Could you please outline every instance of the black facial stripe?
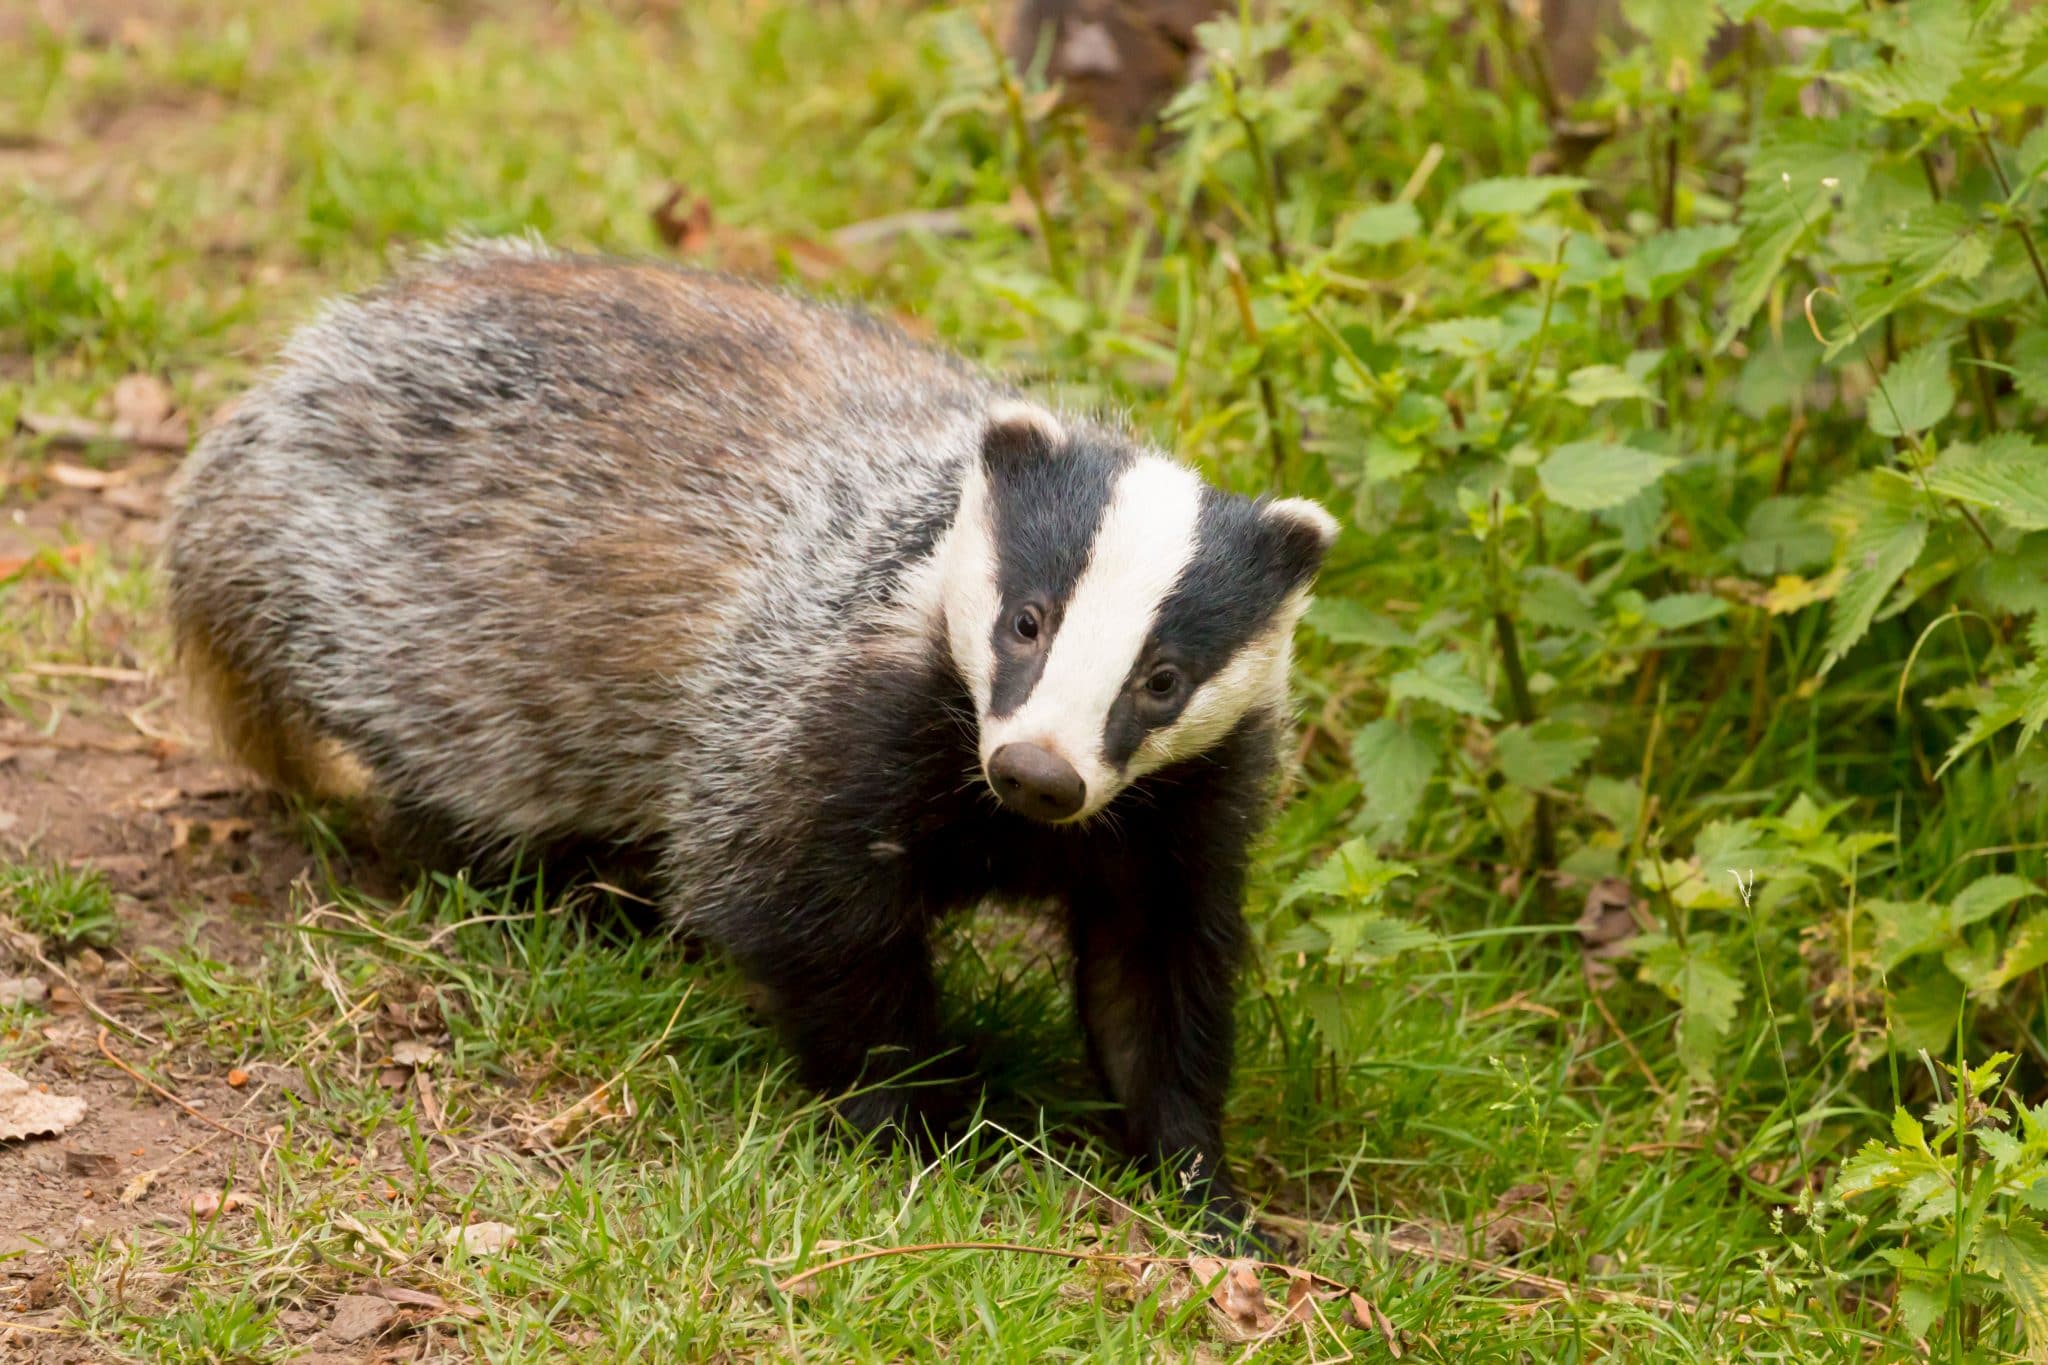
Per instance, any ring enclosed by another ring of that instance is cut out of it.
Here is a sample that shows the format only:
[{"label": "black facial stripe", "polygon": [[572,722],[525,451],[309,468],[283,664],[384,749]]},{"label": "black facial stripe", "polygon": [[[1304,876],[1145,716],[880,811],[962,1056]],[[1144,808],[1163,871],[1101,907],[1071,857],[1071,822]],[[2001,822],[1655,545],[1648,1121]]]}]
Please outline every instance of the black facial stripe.
[{"label": "black facial stripe", "polygon": [[[1116,478],[1130,460],[1126,450],[1083,434],[1072,436],[1064,450],[1054,451],[1040,441],[992,440],[984,446],[1001,607],[993,628],[994,666],[990,707],[993,715],[1004,716],[1021,706],[1036,684],[1070,598],[1083,571],[1113,493]],[[1044,612],[1036,648],[1018,648],[1012,625],[1020,605],[1034,603]]]},{"label": "black facial stripe", "polygon": [[1204,486],[1197,520],[1195,552],[1161,607],[1148,639],[1105,723],[1104,750],[1107,761],[1120,768],[1127,763],[1150,732],[1172,723],[1182,707],[1166,711],[1147,710],[1135,695],[1155,667],[1169,663],[1183,674],[1182,703],[1264,629],[1291,593],[1307,584],[1321,561],[1321,543],[1290,521],[1267,515],[1259,502]]}]

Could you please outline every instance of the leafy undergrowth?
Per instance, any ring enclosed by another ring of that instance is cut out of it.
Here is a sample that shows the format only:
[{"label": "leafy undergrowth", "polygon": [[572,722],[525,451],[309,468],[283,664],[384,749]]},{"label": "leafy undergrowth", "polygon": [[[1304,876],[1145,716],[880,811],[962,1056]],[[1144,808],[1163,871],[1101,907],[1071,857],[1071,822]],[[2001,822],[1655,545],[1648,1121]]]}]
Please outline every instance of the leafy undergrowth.
[{"label": "leafy undergrowth", "polygon": [[[211,1133],[248,1202],[71,1240],[32,1337],[149,1359],[260,1359],[335,1344],[351,1294],[388,1348],[419,1357],[1231,1358],[2009,1359],[2048,1349],[2048,1238],[2039,1221],[2044,1122],[2042,721],[2048,720],[2048,453],[2033,440],[2048,402],[2048,272],[2041,264],[2048,10],[1971,0],[1626,0],[1598,81],[1565,103],[1515,7],[1279,0],[1202,30],[1206,60],[1151,148],[1110,148],[993,54],[979,11],[858,0],[836,5],[189,4],[168,0],[61,30],[0,18],[0,411],[13,522],[0,549],[0,687],[12,763],[142,763],[183,738],[153,681],[164,660],[145,553],[167,415],[211,413],[320,296],[377,278],[388,253],[463,231],[535,230],[566,246],[673,253],[859,298],[1077,405],[1114,408],[1230,485],[1318,495],[1347,521],[1301,644],[1305,739],[1250,905],[1263,955],[1247,993],[1231,1129],[1237,1160],[1303,1280],[1190,1261],[1173,1212],[1108,1159],[1057,972],[1029,924],[990,920],[950,940],[950,994],[995,1080],[981,1123],[939,1160],[855,1149],[787,1076],[726,967],[643,931],[598,892],[379,886],[342,858],[293,883],[277,847],[337,850],[314,813],[229,881],[166,907],[185,929],[143,944],[128,895],[52,862],[95,852],[10,809],[0,835],[21,846],[0,898],[47,993],[0,995],[8,1066],[77,1068],[81,994],[122,1002],[118,1054],[175,1094],[232,1071],[263,1094],[261,1132]],[[1090,1254],[933,1248],[965,1241]]]}]

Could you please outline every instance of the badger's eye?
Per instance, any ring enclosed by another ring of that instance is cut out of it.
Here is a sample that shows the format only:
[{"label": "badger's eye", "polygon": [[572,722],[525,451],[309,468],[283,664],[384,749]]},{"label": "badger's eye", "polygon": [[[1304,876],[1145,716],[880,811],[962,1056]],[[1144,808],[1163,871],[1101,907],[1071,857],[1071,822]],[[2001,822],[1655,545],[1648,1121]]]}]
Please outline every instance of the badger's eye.
[{"label": "badger's eye", "polygon": [[1034,642],[1040,637],[1042,626],[1040,614],[1035,607],[1025,606],[1019,610],[1012,622],[1012,628],[1017,637],[1028,642]]},{"label": "badger's eye", "polygon": [[1170,667],[1163,667],[1153,671],[1144,683],[1146,693],[1155,700],[1164,700],[1176,695],[1181,685],[1181,676],[1178,671]]}]

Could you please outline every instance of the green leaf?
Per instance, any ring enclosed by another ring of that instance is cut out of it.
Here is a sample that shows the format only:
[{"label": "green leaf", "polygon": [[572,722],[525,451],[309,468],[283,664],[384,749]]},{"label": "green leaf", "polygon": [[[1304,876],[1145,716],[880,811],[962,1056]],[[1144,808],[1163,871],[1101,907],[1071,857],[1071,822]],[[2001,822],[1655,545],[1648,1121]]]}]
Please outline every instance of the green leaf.
[{"label": "green leaf", "polygon": [[2048,405],[2048,326],[2037,323],[2023,330],[2012,345],[2007,359],[2014,369],[2013,378],[2016,389],[2027,400],[2038,405]]},{"label": "green leaf", "polygon": [[1955,939],[1942,953],[1942,962],[1952,975],[1971,991],[1986,996],[1994,994],[1998,988],[1996,977],[1998,958],[1997,945],[1990,931],[1980,931],[1974,935]]},{"label": "green leaf", "polygon": [[[1726,255],[1740,239],[1740,229],[1730,223],[1673,229],[1647,238],[1624,261],[1624,282],[1630,296],[1654,302],[1674,292],[1702,269]],[[1712,16],[1711,8],[1694,0],[1681,0],[1685,7]]]},{"label": "green leaf", "polygon": [[1892,61],[1868,62],[1833,74],[1832,80],[1861,96],[1863,105],[1886,119],[1937,121],[1949,108],[1950,94],[1962,76],[1971,33],[1971,7],[1951,0],[1911,0],[1879,9],[1872,17],[1873,34],[1893,49]]},{"label": "green leaf", "polygon": [[1895,438],[1927,431],[1951,412],[1957,397],[1950,366],[1948,342],[1936,341],[1922,344],[1899,357],[1881,376],[1878,389],[1867,399],[1867,417],[1871,430],[1881,436]]},{"label": "green leaf", "polygon": [[1438,747],[1423,731],[1392,717],[1382,717],[1362,727],[1354,738],[1351,757],[1366,801],[1366,814],[1380,839],[1393,842],[1403,841],[1443,758]]},{"label": "green leaf", "polygon": [[1682,946],[1674,938],[1652,943],[1643,953],[1641,973],[1644,980],[1662,990],[1679,1005],[1678,1050],[1681,1061],[1695,1077],[1707,1078],[1721,1041],[1733,1029],[1737,1007],[1746,992],[1743,983],[1720,958],[1718,935],[1695,931]]},{"label": "green leaf", "polygon": [[1283,908],[1304,897],[1312,896],[1337,898],[1349,905],[1364,906],[1377,901],[1385,888],[1401,878],[1414,875],[1414,869],[1407,864],[1379,858],[1363,838],[1353,838],[1342,844],[1319,864],[1298,876],[1282,895],[1275,908]]},{"label": "green leaf", "polygon": [[1943,908],[1924,900],[1900,901],[1872,897],[1863,902],[1863,908],[1872,920],[1875,932],[1875,949],[1878,964],[1888,972],[1916,955],[1944,947],[1953,936]]},{"label": "green leaf", "polygon": [[1351,1034],[1346,1007],[1351,992],[1344,991],[1331,982],[1317,980],[1303,983],[1298,992],[1298,999],[1324,1042],[1340,1059],[1349,1059],[1351,1055]]},{"label": "green leaf", "polygon": [[1950,923],[1958,929],[1987,918],[2023,898],[2041,894],[2039,888],[2024,878],[2008,874],[1992,874],[1975,880],[1955,896],[1950,905]]},{"label": "green leaf", "polygon": [[1362,602],[1352,598],[1317,598],[1302,618],[1315,631],[1335,643],[1386,648],[1405,648],[1414,645],[1414,635],[1397,623],[1367,608]]},{"label": "green leaf", "polygon": [[1924,298],[1946,282],[1968,283],[1982,274],[1993,258],[1991,229],[1959,204],[1924,203],[1879,235],[1875,248],[1885,267],[1881,272],[1843,276],[1842,318],[1830,323],[1830,339],[1824,353],[1825,360],[1835,361],[1906,304]]},{"label": "green leaf", "polygon": [[1396,201],[1362,209],[1345,217],[1336,230],[1333,244],[1340,249],[1350,247],[1381,248],[1412,238],[1422,231],[1422,220],[1414,205],[1406,201]]},{"label": "green leaf", "polygon": [[2002,674],[1981,690],[1972,719],[1950,749],[1936,774],[1937,778],[1962,757],[2013,724],[2021,726],[2017,749],[2024,750],[2044,724],[2048,724],[2048,665],[2038,664]]},{"label": "green leaf", "polygon": [[1347,914],[1319,916],[1318,921],[1329,935],[1328,960],[1350,966],[1368,966],[1389,961],[1410,950],[1434,945],[1440,942],[1437,934],[1374,909]]},{"label": "green leaf", "polygon": [[1957,446],[1947,449],[1926,472],[1927,485],[1936,493],[1995,511],[2007,524],[2024,531],[2048,530],[2048,451],[2020,433],[2007,433],[1992,437],[1977,446]]},{"label": "green leaf", "polygon": [[1801,120],[1769,124],[1747,172],[1743,197],[1744,240],[1730,279],[1730,301],[1722,331],[1716,336],[1715,351],[1725,351],[1748,327],[1773,291],[1793,253],[1827,226],[1838,194],[1845,203],[1858,198],[1872,160],[1862,143],[1861,127],[1848,120]]},{"label": "green leaf", "polygon": [[1945,1054],[1954,1038],[1964,994],[1963,984],[1947,971],[1929,964],[1929,968],[1910,973],[1903,982],[1893,976],[1888,1004],[1889,1043],[1894,1051],[1910,1055],[1925,1050],[1938,1056]]},{"label": "green leaf", "polygon": [[1487,358],[1499,353],[1505,344],[1505,333],[1501,320],[1490,315],[1447,319],[1426,324],[1405,335],[1406,343],[1417,350],[1469,359]]},{"label": "green leaf", "polygon": [[1541,208],[1554,197],[1588,188],[1592,181],[1577,176],[1536,176],[1532,177],[1503,177],[1479,180],[1463,187],[1453,200],[1458,210],[1471,215],[1527,215]]},{"label": "green leaf", "polygon": [[1598,817],[1623,834],[1633,835],[1640,821],[1643,801],[1641,789],[1636,780],[1594,775],[1587,780],[1584,797],[1587,807]]},{"label": "green leaf", "polygon": [[1709,594],[1695,593],[1679,593],[1666,596],[1648,604],[1644,612],[1645,619],[1662,630],[1680,630],[1724,615],[1730,605],[1724,600]]},{"label": "green leaf", "polygon": [[1591,408],[1605,402],[1625,400],[1655,400],[1655,396],[1643,380],[1620,367],[1610,364],[1596,364],[1575,369],[1568,377],[1562,397],[1577,406]]},{"label": "green leaf", "polygon": [[1579,441],[1559,447],[1539,466],[1538,477],[1547,496],[1558,505],[1582,511],[1597,511],[1621,506],[1645,490],[1679,462],[1674,458],[1620,444],[1597,441]]},{"label": "green leaf", "polygon": [[1662,66],[1679,62],[1696,71],[1702,64],[1708,43],[1721,26],[1722,16],[1717,5],[1703,0],[1622,0],[1621,9],[1629,24],[1652,43]]},{"label": "green leaf", "polygon": [[1917,561],[1927,541],[1928,526],[1919,507],[1907,499],[1912,495],[1895,480],[1879,482],[1882,476],[1874,474],[1838,485],[1831,499],[1831,518],[1850,529],[1841,543],[1839,560],[1844,576],[1832,604],[1822,673],[1829,671],[1868,631],[1888,593]]},{"label": "green leaf", "polygon": [[1549,718],[1530,725],[1511,726],[1495,735],[1496,751],[1502,774],[1513,784],[1530,789],[1550,788],[1577,770],[1597,747],[1597,738],[1575,724]]},{"label": "green leaf", "polygon": [[1987,985],[1991,990],[1998,990],[2048,964],[2048,911],[2033,916],[2013,930],[2006,940],[2003,954]]},{"label": "green leaf", "polygon": [[1771,497],[1757,504],[1751,511],[1745,526],[1745,537],[1737,550],[1743,570],[1755,576],[1767,577],[1806,572],[1828,562],[1834,546],[1834,536],[1810,517],[1811,502],[1799,497]]},{"label": "green leaf", "polygon": [[1926,1339],[1946,1306],[1946,1295],[1939,1286],[1912,1280],[1901,1285],[1898,1292],[1898,1308],[1909,1339]]},{"label": "green leaf", "polygon": [[1447,650],[1424,661],[1419,665],[1396,674],[1388,684],[1388,696],[1391,704],[1413,699],[1429,702],[1461,714],[1488,720],[1497,719],[1499,715],[1482,684],[1468,672],[1463,654]]},{"label": "green leaf", "polygon": [[1980,1233],[1971,1257],[1976,1268],[1999,1281],[2004,1294],[2019,1314],[2029,1342],[2037,1353],[2048,1345],[2048,1236],[2039,1223],[2022,1214],[2012,1214],[2004,1225],[1986,1224]]}]

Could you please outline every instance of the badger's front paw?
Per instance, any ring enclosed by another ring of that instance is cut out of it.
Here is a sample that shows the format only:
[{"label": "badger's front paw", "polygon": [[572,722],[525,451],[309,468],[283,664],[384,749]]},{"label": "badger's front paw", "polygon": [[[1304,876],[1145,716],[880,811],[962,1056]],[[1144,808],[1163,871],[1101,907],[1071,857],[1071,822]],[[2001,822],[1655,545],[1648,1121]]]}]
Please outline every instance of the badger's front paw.
[{"label": "badger's front paw", "polygon": [[834,1104],[841,1121],[861,1135],[873,1134],[886,1143],[906,1142],[920,1152],[935,1153],[943,1147],[949,1136],[957,1132],[973,1109],[978,1090],[971,1078],[950,1076],[923,1081],[903,1081],[868,1087],[843,1095]]}]

